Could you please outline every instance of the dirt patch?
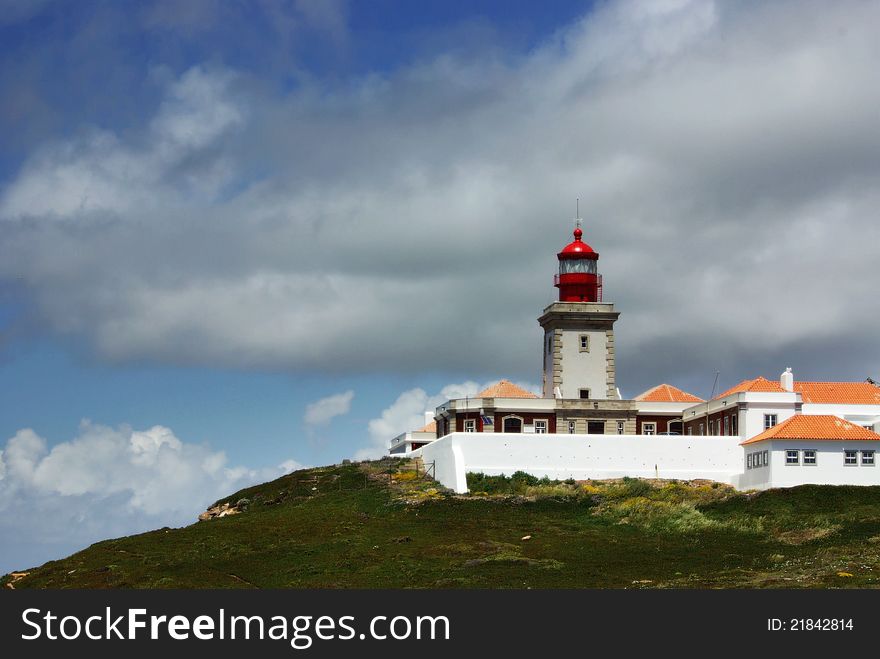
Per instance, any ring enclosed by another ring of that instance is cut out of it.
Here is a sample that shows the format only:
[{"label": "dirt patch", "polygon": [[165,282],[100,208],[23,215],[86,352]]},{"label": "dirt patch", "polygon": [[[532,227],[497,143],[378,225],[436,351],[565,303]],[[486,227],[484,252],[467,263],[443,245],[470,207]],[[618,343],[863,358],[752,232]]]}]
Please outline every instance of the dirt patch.
[{"label": "dirt patch", "polygon": [[782,532],[774,534],[775,539],[785,544],[792,545],[799,545],[828,537],[837,532],[841,528],[838,526],[832,526],[830,527],[822,527],[799,529]]}]

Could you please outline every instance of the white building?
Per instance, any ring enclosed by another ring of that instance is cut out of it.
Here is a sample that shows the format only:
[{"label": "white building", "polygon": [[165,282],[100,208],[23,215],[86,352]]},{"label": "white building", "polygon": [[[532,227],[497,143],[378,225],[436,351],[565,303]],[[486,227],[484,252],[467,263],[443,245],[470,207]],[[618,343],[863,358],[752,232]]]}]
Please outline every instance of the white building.
[{"label": "white building", "polygon": [[744,450],[742,474],[735,483],[740,489],[765,489],[773,487],[789,487],[804,484],[845,485],[880,485],[876,465],[876,452],[880,442],[879,434],[834,415],[812,415],[798,414],[741,443]]}]

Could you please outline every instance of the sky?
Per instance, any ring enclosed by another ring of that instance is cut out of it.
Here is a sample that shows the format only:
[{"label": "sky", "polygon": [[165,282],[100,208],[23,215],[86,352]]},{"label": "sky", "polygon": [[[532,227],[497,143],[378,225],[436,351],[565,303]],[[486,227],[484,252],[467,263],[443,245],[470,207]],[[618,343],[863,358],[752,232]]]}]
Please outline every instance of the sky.
[{"label": "sky", "polygon": [[422,424],[424,410],[504,377],[535,389],[540,381],[541,333],[535,319],[554,298],[555,254],[569,241],[578,198],[586,239],[599,253],[605,297],[617,307],[618,382],[625,398],[665,381],[706,398],[719,372],[719,390],[758,374],[773,378],[790,365],[798,379],[851,380],[880,377],[877,347],[880,140],[879,5],[874,2],[631,0],[592,2],[327,0],[80,2],[0,0],[0,572],[36,565],[107,537],[190,523],[212,501],[240,487],[307,466],[380,455],[392,436]]}]

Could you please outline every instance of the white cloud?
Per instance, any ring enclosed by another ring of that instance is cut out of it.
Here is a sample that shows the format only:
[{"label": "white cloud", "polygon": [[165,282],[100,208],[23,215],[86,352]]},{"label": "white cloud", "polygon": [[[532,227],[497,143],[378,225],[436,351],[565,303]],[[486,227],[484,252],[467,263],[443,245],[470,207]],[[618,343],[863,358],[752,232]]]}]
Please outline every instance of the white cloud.
[{"label": "white cloud", "polygon": [[351,390],[348,391],[323,398],[307,405],[304,419],[306,424],[312,426],[323,425],[328,423],[334,418],[348,413],[355,393]]},{"label": "white cloud", "polygon": [[553,297],[554,254],[568,240],[574,196],[580,196],[587,238],[600,252],[606,295],[622,312],[617,335],[621,387],[635,392],[664,380],[697,378],[717,367],[734,379],[770,362],[808,364],[815,376],[860,378],[880,366],[870,347],[877,314],[869,303],[877,283],[873,244],[878,242],[880,139],[874,109],[880,105],[880,86],[876,85],[878,7],[876,3],[791,1],[752,3],[671,0],[603,3],[525,56],[507,56],[490,45],[480,57],[443,52],[392,72],[332,83],[306,78],[282,95],[254,73],[199,67],[170,83],[154,117],[132,132],[92,129],[73,140],[41,146],[0,193],[0,275],[28,290],[30,322],[83,340],[107,359],[350,372],[439,371],[531,377],[539,370],[537,314]]},{"label": "white cloud", "polygon": [[214,144],[243,121],[243,114],[228,92],[234,76],[225,71],[209,71],[201,67],[194,67],[168,86],[166,97],[142,138],[136,143],[126,143],[111,131],[92,129],[75,141],[44,146],[33,155],[14,184],[0,199],[0,218],[10,219],[36,217],[52,220],[81,221],[93,214],[131,220],[136,213],[146,210],[156,212],[167,204],[211,203],[233,174],[230,161],[221,154],[193,169],[179,167],[199,157],[200,151]]},{"label": "white cloud", "polygon": [[205,445],[188,443],[177,438],[169,428],[157,426],[139,432],[125,426],[114,428],[83,422],[76,438],[49,448],[46,441],[30,429],[22,429],[9,439],[0,455],[0,547],[4,558],[0,571],[25,567],[71,552],[97,540],[144,531],[158,527],[190,524],[208,504],[222,496],[254,483],[272,479],[301,467],[295,460],[289,460],[274,468],[257,469],[228,465],[224,454]]},{"label": "white cloud", "polygon": [[[446,385],[438,392],[432,395],[420,388],[415,388],[402,392],[390,406],[383,410],[380,416],[369,421],[368,428],[370,444],[356,452],[354,458],[358,460],[377,458],[387,453],[391,439],[404,432],[418,429],[425,425],[425,412],[432,412],[441,404],[451,399],[472,397],[498,380],[493,380],[482,384],[472,381]],[[538,394],[540,389],[537,385],[517,381],[517,385]]]}]

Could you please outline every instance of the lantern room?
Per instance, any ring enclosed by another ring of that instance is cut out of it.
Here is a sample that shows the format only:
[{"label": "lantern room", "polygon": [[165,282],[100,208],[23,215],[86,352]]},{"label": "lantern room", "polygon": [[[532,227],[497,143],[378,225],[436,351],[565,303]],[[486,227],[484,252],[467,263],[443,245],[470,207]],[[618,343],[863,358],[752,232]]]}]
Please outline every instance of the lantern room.
[{"label": "lantern room", "polygon": [[597,272],[597,263],[599,255],[586,243],[582,241],[582,230],[578,225],[573,232],[574,241],[564,247],[562,251],[558,253],[559,267],[559,273],[554,278],[554,286],[559,288],[559,300],[563,302],[602,302],[602,277]]}]

